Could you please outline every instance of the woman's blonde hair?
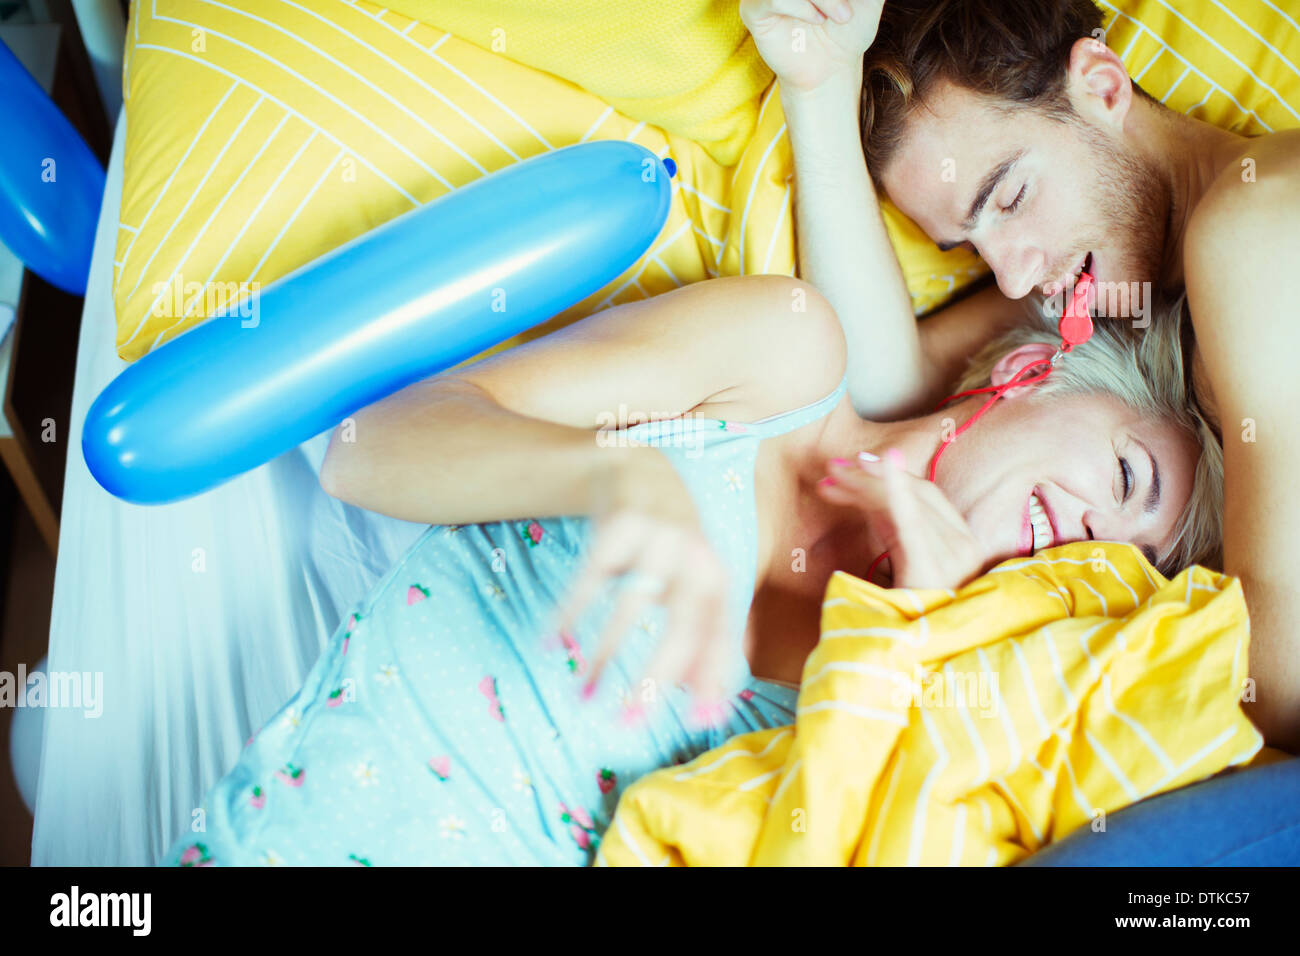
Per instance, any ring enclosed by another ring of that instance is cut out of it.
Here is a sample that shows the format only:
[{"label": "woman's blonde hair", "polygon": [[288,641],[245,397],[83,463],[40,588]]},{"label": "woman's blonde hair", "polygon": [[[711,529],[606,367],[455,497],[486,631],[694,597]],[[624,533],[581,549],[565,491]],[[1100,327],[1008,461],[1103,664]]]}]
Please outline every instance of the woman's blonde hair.
[{"label": "woman's blonde hair", "polygon": [[[1190,499],[1176,527],[1175,543],[1158,570],[1169,576],[1192,564],[1222,568],[1223,488],[1223,456],[1221,442],[1200,410],[1191,386],[1190,352],[1190,323],[1183,296],[1176,303],[1156,309],[1148,327],[1138,330],[1122,319],[1098,319],[1092,338],[1059,361],[1049,377],[1036,386],[1030,400],[1043,400],[1052,395],[1099,393],[1112,396],[1141,415],[1173,422],[1194,438],[1200,449]],[[972,360],[958,387],[958,391],[989,385],[995,364],[1008,352],[1025,344],[1059,345],[1058,318],[1047,311],[1040,299],[1029,304],[1030,318],[987,345]]]}]

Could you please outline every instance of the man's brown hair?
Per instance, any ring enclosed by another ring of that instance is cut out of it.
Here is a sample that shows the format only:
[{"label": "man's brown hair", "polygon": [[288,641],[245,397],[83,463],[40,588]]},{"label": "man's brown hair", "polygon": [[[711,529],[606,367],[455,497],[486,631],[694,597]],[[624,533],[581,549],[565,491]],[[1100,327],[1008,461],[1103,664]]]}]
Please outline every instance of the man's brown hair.
[{"label": "man's brown hair", "polygon": [[886,0],[876,38],[864,57],[860,121],[864,151],[871,174],[877,179],[897,148],[909,112],[926,98],[936,82],[947,80],[972,91],[1015,104],[1037,107],[1060,117],[1072,113],[1064,93],[1070,50],[1077,39],[1101,34],[1103,15],[1091,0]]}]

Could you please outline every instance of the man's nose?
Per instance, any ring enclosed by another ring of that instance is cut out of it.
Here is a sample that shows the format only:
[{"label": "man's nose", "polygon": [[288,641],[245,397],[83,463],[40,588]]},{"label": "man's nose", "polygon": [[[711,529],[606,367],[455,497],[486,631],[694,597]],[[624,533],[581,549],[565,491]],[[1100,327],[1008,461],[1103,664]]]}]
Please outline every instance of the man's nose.
[{"label": "man's nose", "polygon": [[980,245],[981,254],[994,272],[1000,291],[1010,299],[1020,299],[1029,294],[1043,274],[1047,263],[1045,253],[1029,244],[1005,240],[995,240]]}]

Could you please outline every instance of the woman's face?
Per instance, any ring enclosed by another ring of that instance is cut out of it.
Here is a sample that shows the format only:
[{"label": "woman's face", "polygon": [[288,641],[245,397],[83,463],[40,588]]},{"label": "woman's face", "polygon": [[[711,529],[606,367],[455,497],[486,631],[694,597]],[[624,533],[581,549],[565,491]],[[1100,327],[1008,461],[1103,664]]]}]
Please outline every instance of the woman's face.
[{"label": "woman's face", "polygon": [[1034,400],[1023,390],[1001,400],[945,452],[935,480],[966,519],[993,562],[1074,541],[1093,539],[1134,543],[1157,565],[1170,552],[1179,518],[1189,501],[1199,449],[1194,437],[1170,422],[1145,419],[1118,400],[1106,394],[1051,396]]}]

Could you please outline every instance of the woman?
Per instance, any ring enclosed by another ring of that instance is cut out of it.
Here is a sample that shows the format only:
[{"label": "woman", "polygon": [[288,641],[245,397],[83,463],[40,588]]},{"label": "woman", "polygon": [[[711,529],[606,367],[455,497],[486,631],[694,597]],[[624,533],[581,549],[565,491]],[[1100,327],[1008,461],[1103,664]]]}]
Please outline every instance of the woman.
[{"label": "woman", "polygon": [[[1217,546],[1217,460],[1187,410],[1179,368],[1162,375],[1142,365],[1133,342],[1106,328],[1067,357],[1043,384],[1009,389],[979,423],[947,448],[933,484],[920,476],[943,441],[983,403],[970,398],[908,422],[880,423],[859,419],[844,392],[845,346],[837,317],[815,290],[793,279],[758,276],[715,280],[595,315],[535,342],[417,384],[365,410],[335,433],[320,476],[330,494],[368,508],[433,525],[335,633],[298,695],[255,736],[238,764],[208,797],[205,833],[180,840],[167,859],[182,863],[586,863],[624,787],[646,771],[693,757],[741,731],[792,723],[801,664],[818,639],[819,601],[833,569],[863,575],[886,552],[891,566],[878,580],[900,586],[956,587],[1004,558],[1087,537],[1134,542],[1166,569],[1197,559]],[[977,359],[966,384],[1001,384],[1054,351],[1056,334],[1042,326],[1021,328]]]}]

